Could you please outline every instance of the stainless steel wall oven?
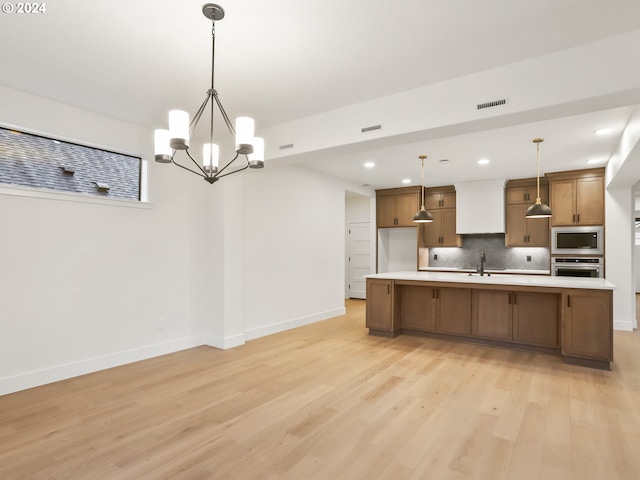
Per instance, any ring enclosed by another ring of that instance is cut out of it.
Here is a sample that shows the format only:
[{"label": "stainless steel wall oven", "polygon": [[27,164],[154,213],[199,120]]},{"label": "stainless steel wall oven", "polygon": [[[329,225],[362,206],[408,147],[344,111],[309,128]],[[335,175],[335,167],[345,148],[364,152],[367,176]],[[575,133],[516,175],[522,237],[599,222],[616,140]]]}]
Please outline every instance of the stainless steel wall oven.
[{"label": "stainless steel wall oven", "polygon": [[604,278],[604,259],[600,257],[552,257],[551,262],[551,275],[556,276],[584,277],[599,278]]}]

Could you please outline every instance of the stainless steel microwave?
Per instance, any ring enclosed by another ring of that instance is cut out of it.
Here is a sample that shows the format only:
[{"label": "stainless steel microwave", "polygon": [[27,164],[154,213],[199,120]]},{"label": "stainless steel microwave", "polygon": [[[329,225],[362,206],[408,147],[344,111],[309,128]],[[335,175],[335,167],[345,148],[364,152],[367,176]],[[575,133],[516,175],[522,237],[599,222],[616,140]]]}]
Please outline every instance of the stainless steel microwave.
[{"label": "stainless steel microwave", "polygon": [[566,227],[553,227],[551,231],[551,255],[604,255],[604,226],[568,226]]}]

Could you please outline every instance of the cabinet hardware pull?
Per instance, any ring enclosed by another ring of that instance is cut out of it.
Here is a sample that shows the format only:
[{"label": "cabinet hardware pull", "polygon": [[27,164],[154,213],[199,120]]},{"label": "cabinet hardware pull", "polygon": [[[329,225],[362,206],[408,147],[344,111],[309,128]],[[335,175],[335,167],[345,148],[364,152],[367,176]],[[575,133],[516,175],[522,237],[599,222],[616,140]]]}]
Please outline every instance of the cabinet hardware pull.
[{"label": "cabinet hardware pull", "polygon": [[517,293],[513,293],[513,304],[516,305],[517,303]]},{"label": "cabinet hardware pull", "polygon": [[580,221],[580,216],[581,215],[577,214],[577,223],[581,222]]},{"label": "cabinet hardware pull", "polygon": [[387,294],[390,294],[390,284],[388,284],[387,287]]},{"label": "cabinet hardware pull", "polygon": [[569,307],[571,307],[570,296],[571,295],[567,295],[567,307],[571,308]]},{"label": "cabinet hardware pull", "polygon": [[573,214],[573,223],[577,222],[576,221],[576,216],[577,215]]}]

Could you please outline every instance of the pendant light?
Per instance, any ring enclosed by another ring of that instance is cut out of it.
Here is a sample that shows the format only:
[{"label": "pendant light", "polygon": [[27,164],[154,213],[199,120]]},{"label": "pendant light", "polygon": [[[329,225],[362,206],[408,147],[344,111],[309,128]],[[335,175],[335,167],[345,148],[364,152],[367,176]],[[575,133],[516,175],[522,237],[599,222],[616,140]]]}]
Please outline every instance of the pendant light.
[{"label": "pendant light", "polygon": [[550,207],[541,203],[540,192],[540,159],[539,161],[540,153],[540,143],[545,140],[542,138],[535,138],[532,142],[536,144],[537,154],[536,156],[537,160],[537,196],[535,204],[534,204],[528,208],[525,217],[528,218],[544,218],[551,217],[552,213]]},{"label": "pendant light", "polygon": [[424,160],[428,157],[425,155],[420,155],[419,157],[421,160],[422,182],[421,193],[421,207],[414,217],[412,222],[419,223],[426,223],[433,222],[433,217],[430,212],[426,211],[424,203],[425,203],[424,184]]}]

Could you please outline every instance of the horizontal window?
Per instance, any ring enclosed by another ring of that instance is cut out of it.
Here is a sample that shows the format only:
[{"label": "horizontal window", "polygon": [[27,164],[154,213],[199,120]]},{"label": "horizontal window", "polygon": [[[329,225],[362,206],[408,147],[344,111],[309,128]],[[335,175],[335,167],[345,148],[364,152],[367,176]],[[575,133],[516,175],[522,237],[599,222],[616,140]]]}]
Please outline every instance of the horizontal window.
[{"label": "horizontal window", "polygon": [[96,196],[105,198],[141,200],[141,177],[142,161],[140,157],[133,156],[11,129],[0,127],[0,184]]}]

